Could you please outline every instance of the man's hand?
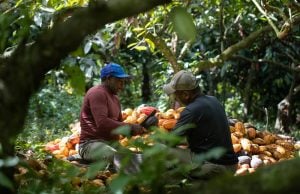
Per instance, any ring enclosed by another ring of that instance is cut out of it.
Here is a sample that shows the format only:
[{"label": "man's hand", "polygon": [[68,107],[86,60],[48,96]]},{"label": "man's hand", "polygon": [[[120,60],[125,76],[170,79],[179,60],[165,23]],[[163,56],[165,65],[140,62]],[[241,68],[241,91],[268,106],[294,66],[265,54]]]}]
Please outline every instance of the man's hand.
[{"label": "man's hand", "polygon": [[145,133],[146,131],[145,130],[141,125],[137,124],[132,124],[131,127],[131,135],[135,136],[136,135],[140,135]]},{"label": "man's hand", "polygon": [[155,116],[151,116],[149,117],[145,120],[145,121],[141,123],[141,126],[148,130],[150,127],[154,126],[158,126],[158,118]]}]

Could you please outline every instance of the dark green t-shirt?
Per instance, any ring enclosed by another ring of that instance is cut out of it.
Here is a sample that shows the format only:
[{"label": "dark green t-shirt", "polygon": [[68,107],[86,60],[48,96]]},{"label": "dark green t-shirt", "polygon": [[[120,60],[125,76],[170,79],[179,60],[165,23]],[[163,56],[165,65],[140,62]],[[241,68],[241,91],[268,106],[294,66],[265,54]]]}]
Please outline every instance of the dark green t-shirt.
[{"label": "dark green t-shirt", "polygon": [[[228,122],[226,114],[224,109],[220,102],[216,98],[212,96],[204,95],[199,95],[194,101],[187,105],[185,109],[181,113],[180,117],[176,125],[173,130],[173,134],[174,133],[181,136],[186,136],[189,147],[192,152],[197,153],[204,153],[214,148],[220,147],[225,148],[226,152],[221,158],[217,159],[211,159],[210,162],[227,165],[236,164],[238,161],[237,157],[233,150],[230,131]],[[185,130],[181,130],[185,126],[187,126]]]}]

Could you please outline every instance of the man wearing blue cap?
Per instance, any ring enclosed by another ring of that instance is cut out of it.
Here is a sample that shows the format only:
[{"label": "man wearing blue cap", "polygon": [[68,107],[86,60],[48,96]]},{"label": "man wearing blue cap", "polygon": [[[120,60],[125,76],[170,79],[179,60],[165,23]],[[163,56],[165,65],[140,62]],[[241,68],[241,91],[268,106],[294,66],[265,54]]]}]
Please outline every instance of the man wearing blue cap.
[{"label": "man wearing blue cap", "polygon": [[123,69],[120,65],[113,63],[108,63],[101,71],[101,84],[93,87],[88,90],[84,98],[81,110],[80,117],[81,132],[80,136],[79,153],[84,160],[92,162],[103,159],[110,163],[112,162],[113,156],[116,151],[113,147],[110,146],[111,143],[118,140],[119,136],[112,133],[113,130],[121,126],[129,126],[131,130],[132,135],[142,134],[145,130],[140,125],[134,124],[129,124],[122,122],[121,107],[119,99],[117,95],[124,89],[125,81],[130,77]]}]

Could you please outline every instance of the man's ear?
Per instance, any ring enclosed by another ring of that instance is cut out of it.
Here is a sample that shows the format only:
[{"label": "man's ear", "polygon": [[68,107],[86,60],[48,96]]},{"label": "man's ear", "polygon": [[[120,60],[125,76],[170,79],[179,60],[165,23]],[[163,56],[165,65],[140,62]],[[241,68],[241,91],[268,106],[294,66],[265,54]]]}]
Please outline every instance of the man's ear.
[{"label": "man's ear", "polygon": [[187,91],[182,91],[182,93],[185,100],[186,98],[186,100],[190,98],[190,93]]}]

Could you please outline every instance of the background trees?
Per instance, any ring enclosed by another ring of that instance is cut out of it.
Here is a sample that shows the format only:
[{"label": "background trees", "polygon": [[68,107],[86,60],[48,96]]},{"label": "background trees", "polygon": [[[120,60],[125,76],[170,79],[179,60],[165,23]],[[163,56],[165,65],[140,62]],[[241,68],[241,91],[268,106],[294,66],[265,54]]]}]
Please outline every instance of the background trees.
[{"label": "background trees", "polygon": [[[87,1],[82,0],[64,1],[55,0],[45,1],[21,1],[0,1],[1,14],[0,19],[1,24],[0,47],[0,76],[1,80],[0,101],[0,122],[2,151],[0,155],[1,160],[14,154],[14,144],[17,137],[22,131],[27,113],[26,131],[41,131],[37,138],[43,141],[44,131],[54,135],[59,129],[67,128],[68,123],[77,118],[81,99],[86,89],[99,81],[99,71],[106,61],[114,61],[123,65],[135,78],[121,97],[123,105],[134,107],[142,103],[147,103],[164,109],[170,106],[160,88],[174,71],[185,68],[195,72],[202,80],[201,84],[205,92],[215,95],[223,101],[229,116],[247,121],[255,119],[264,122],[268,119],[267,127],[271,130],[277,116],[278,128],[287,132],[294,128],[299,130],[299,100],[299,20],[299,4],[298,0],[273,2],[241,1],[234,0],[224,1],[174,1],[170,3],[162,0],[150,1]],[[171,13],[178,6],[182,8],[174,12],[184,19],[175,20]],[[195,26],[186,26],[190,14]],[[277,114],[277,105],[280,101],[281,105]],[[150,10],[160,4],[164,5]],[[54,120],[60,122],[44,122]]]}]

